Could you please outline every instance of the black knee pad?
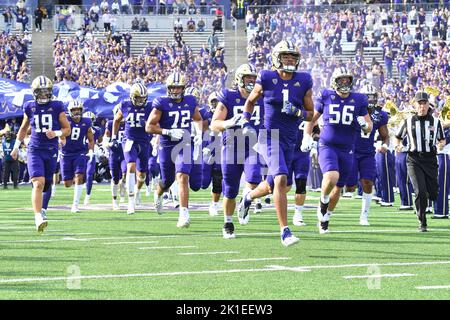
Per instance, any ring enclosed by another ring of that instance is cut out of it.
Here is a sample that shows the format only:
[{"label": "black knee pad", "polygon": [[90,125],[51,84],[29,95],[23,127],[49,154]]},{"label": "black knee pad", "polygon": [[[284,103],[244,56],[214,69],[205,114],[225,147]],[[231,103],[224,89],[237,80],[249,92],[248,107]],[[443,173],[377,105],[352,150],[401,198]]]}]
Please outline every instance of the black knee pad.
[{"label": "black knee pad", "polygon": [[49,190],[50,188],[51,190],[52,182],[51,180],[46,180],[44,185],[43,192],[45,192]]},{"label": "black knee pad", "polygon": [[222,179],[223,181],[222,172],[219,170],[214,170],[212,173],[212,192],[216,194],[221,194],[222,192]]},{"label": "black knee pad", "polygon": [[305,179],[295,179],[296,189],[296,194],[306,194],[306,184],[307,180]]},{"label": "black knee pad", "polygon": [[159,186],[161,187],[164,192],[166,192],[170,187],[173,183],[173,180],[172,183],[168,184],[167,182],[163,182],[161,179],[159,182]]}]

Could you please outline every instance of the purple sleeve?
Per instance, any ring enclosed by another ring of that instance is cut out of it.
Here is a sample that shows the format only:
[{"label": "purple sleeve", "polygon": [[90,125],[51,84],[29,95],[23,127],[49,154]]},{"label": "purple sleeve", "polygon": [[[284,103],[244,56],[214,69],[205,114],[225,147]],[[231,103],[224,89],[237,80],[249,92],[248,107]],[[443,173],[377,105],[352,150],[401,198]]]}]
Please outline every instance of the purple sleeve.
[{"label": "purple sleeve", "polygon": [[319,113],[323,114],[323,110],[324,102],[323,102],[325,98],[325,91],[321,91],[315,101],[314,106],[315,111],[319,112]]},{"label": "purple sleeve", "polygon": [[367,111],[368,105],[368,99],[366,95],[362,95],[361,104],[359,115],[360,116],[364,116],[368,114],[368,109]]},{"label": "purple sleeve", "polygon": [[162,106],[160,100],[160,98],[155,98],[152,103],[152,107],[161,111],[162,111]]},{"label": "purple sleeve", "polygon": [[32,116],[30,111],[29,104],[27,101],[23,106],[23,112],[28,116],[26,117],[31,118],[31,116]]},{"label": "purple sleeve", "polygon": [[264,70],[261,70],[258,74],[256,81],[256,84],[258,84],[262,86],[263,86],[263,80],[264,74]]},{"label": "purple sleeve", "polygon": [[227,98],[227,91],[228,90],[224,89],[218,93],[217,98],[219,102],[220,102],[228,108],[227,103],[228,105]]},{"label": "purple sleeve", "polygon": [[383,126],[388,124],[388,119],[389,121],[388,114],[385,112],[381,112],[381,117],[380,126]]}]

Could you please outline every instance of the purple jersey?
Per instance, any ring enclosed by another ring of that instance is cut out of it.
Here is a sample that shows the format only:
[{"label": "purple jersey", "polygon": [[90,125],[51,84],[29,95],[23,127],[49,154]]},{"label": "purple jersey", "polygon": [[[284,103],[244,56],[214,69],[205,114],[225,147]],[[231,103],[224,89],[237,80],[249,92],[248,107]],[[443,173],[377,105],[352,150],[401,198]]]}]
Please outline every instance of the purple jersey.
[{"label": "purple jersey", "polygon": [[381,126],[387,125],[388,121],[388,114],[384,111],[380,110],[376,110],[370,115],[373,123],[373,128],[370,133],[366,134],[361,130],[361,134],[357,136],[355,144],[355,152],[361,154],[368,154],[372,153],[375,154],[374,139],[375,133]]},{"label": "purple jersey", "polygon": [[[117,142],[121,145],[125,135],[125,124],[124,122],[120,122],[119,128],[117,134]],[[106,127],[109,131],[112,136],[113,126],[113,120],[109,120],[107,123]]]},{"label": "purple jersey", "polygon": [[357,116],[364,116],[368,114],[367,108],[368,104],[368,100],[366,95],[357,93],[352,93],[346,98],[341,98],[335,91],[326,89],[322,91],[315,104],[315,109],[323,115],[323,128],[320,137],[320,144],[331,146],[344,150],[353,150],[356,138],[361,129],[357,121]]},{"label": "purple jersey", "polygon": [[257,78],[256,83],[261,85],[263,89],[264,105],[264,127],[269,130],[272,129],[279,129],[280,140],[289,143],[294,144],[296,139],[299,124],[296,118],[281,112],[284,103],[289,102],[298,108],[303,109],[303,99],[308,90],[312,89],[313,82],[310,74],[302,72],[294,72],[291,80],[285,80],[281,79],[277,71],[265,70],[261,70]]},{"label": "purple jersey", "polygon": [[[219,102],[221,102],[227,109],[227,114],[225,120],[231,119],[235,115],[239,114],[243,114],[244,110],[244,106],[247,99],[243,97],[238,90],[228,89],[223,89],[217,96]],[[262,126],[263,111],[262,106],[263,101],[261,98],[255,106],[254,105],[254,110],[250,121],[255,129],[258,131]],[[225,141],[227,134],[227,130],[225,130],[222,137],[223,141]],[[239,129],[237,127],[230,129]]]},{"label": "purple jersey", "polygon": [[66,112],[61,101],[51,101],[46,104],[39,104],[33,101],[29,101],[24,103],[23,110],[29,119],[32,131],[31,132],[30,142],[28,146],[32,149],[39,149],[43,150],[58,149],[58,138],[56,137],[52,139],[47,138],[45,132],[48,130],[62,130],[59,121],[59,116],[61,112]]},{"label": "purple jersey", "polygon": [[88,118],[82,118],[77,124],[71,117],[68,118],[71,128],[71,133],[66,139],[66,144],[62,148],[62,154],[65,156],[80,154],[86,154],[88,148],[87,139],[87,133],[92,124],[91,120]]},{"label": "purple jersey", "polygon": [[104,134],[103,129],[99,126],[92,126],[92,130],[94,138],[94,141],[96,141]]},{"label": "purple jersey", "polygon": [[129,140],[141,142],[145,142],[149,141],[149,136],[145,129],[145,124],[148,118],[152,108],[151,102],[147,102],[143,107],[136,107],[128,100],[122,102],[120,109],[125,120],[125,139]]},{"label": "purple jersey", "polygon": [[[161,117],[158,125],[163,129],[183,129],[190,133],[191,133],[191,128],[192,118],[195,112],[197,105],[197,101],[195,97],[191,95],[185,95],[179,104],[167,96],[156,97],[153,101],[153,107],[161,111]],[[160,142],[162,146],[175,145],[179,142],[177,141],[172,141],[170,137],[162,135]]]}]

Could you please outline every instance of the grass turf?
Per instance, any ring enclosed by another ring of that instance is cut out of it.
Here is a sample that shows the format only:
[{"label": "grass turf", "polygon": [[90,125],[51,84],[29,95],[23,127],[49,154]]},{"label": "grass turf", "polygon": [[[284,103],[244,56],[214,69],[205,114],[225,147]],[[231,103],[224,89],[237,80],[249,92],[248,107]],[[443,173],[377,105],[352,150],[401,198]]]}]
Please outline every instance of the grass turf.
[{"label": "grass turf", "polygon": [[[177,210],[169,210],[160,217],[153,210],[138,210],[135,215],[127,216],[126,211],[114,212],[110,207],[109,185],[95,185],[91,200],[92,205],[105,204],[105,208],[100,210],[84,210],[78,214],[71,214],[69,209],[48,210],[49,226],[44,234],[40,235],[35,232],[30,199],[30,186],[24,186],[19,190],[0,190],[0,299],[450,299],[450,289],[418,290],[417,286],[450,285],[449,220],[429,220],[429,233],[417,233],[417,219],[413,213],[399,213],[396,207],[384,208],[372,204],[368,228],[359,225],[360,200],[342,199],[330,222],[330,233],[323,235],[317,233],[315,208],[304,209],[305,227],[290,227],[301,240],[299,244],[288,248],[282,247],[274,209],[265,207],[260,215],[252,214],[248,225],[240,227],[235,216],[236,239],[224,240],[221,234],[223,217],[209,217],[206,210],[191,211],[191,228],[176,229]],[[50,207],[71,204],[73,189],[66,190],[59,185],[56,197],[50,201]],[[208,203],[210,193],[203,191],[191,194],[191,203]],[[377,275],[403,275],[399,277],[365,278],[343,278],[347,276]],[[274,260],[230,261],[230,260],[270,258]],[[317,199],[306,200],[306,205],[317,205]],[[143,194],[143,203],[150,204],[152,200]],[[290,222],[294,212],[289,209]],[[319,193],[308,193],[314,198]]]}]

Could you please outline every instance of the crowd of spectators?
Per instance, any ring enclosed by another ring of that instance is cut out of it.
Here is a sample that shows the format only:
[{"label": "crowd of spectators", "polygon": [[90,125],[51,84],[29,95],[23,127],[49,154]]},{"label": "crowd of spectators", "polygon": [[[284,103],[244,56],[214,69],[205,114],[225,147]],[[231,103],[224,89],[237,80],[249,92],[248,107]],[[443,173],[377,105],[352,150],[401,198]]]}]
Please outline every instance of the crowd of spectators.
[{"label": "crowd of spectators", "polygon": [[28,45],[31,41],[31,34],[17,35],[10,35],[3,31],[0,35],[0,77],[23,82],[30,82],[30,71],[27,65],[26,60],[28,49]]},{"label": "crowd of spectators", "polygon": [[[450,96],[450,53],[447,39],[450,39],[450,12],[447,6],[439,7],[427,16],[421,4],[410,4],[408,12],[400,6],[397,11],[383,7],[368,6],[355,9],[327,10],[319,12],[304,7],[300,12],[278,9],[272,13],[268,11],[264,13],[248,11],[246,17],[247,30],[249,34],[248,51],[249,62],[255,65],[258,69],[271,67],[271,48],[284,38],[293,41],[301,53],[300,69],[306,70],[312,74],[317,94],[322,88],[330,87],[331,74],[336,67],[345,66],[354,74],[357,87],[367,81],[376,86],[383,94],[385,100],[390,99],[401,109],[408,107],[416,90],[428,88],[437,89],[435,105],[442,107]],[[369,64],[364,59],[369,46],[383,52],[381,61],[374,58]],[[355,54],[350,58],[342,58],[342,44],[346,42],[354,43]],[[394,79],[394,70],[398,72]]]},{"label": "crowd of spectators", "polygon": [[164,82],[168,75],[176,70],[185,74],[190,86],[195,86],[202,94],[202,100],[205,101],[209,93],[221,89],[225,82],[227,71],[224,61],[224,49],[216,46],[212,52],[206,45],[196,54],[180,39],[175,38],[171,44],[168,40],[163,44],[155,44],[149,43],[140,55],[131,57],[129,48],[130,34],[121,35],[117,33],[111,34],[104,40],[97,39],[90,34],[63,39],[57,36],[54,42],[54,53],[55,81],[69,80],[74,81],[83,86],[88,86],[96,88],[104,88],[110,84],[117,81],[131,84],[139,80],[145,83]]}]

